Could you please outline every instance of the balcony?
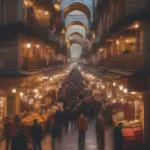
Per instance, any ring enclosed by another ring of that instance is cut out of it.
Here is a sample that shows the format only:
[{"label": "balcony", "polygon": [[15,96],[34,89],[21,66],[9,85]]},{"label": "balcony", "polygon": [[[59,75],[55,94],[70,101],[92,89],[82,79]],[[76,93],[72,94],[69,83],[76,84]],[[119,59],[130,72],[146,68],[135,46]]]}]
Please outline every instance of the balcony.
[{"label": "balcony", "polygon": [[104,59],[100,60],[99,65],[106,67],[109,69],[116,69],[131,70],[135,70],[141,68],[142,68],[143,64],[142,66],[142,53],[138,52],[134,52],[136,53],[123,54],[119,56],[115,56],[111,57],[106,60]]},{"label": "balcony", "polygon": [[106,33],[104,32],[109,32],[112,28],[116,28],[119,32],[120,26],[126,27],[125,26],[133,22],[134,21],[147,19],[148,18],[150,13],[149,14],[148,6],[147,8],[145,0],[120,0],[115,4],[110,4],[110,6],[109,8],[106,4],[105,8],[105,12],[104,10],[101,15],[99,31],[100,31],[100,37],[101,37]]}]

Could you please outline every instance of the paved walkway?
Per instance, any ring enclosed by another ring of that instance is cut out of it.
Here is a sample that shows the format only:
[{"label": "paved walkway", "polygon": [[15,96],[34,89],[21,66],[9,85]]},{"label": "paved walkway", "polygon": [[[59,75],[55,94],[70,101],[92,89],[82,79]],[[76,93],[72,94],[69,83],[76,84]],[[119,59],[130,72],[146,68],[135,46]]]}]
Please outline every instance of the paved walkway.
[{"label": "paved walkway", "polygon": [[[55,146],[55,150],[82,150],[84,149],[78,148],[78,135],[77,131],[71,131],[71,130],[70,128],[67,134],[64,134],[63,139],[62,137],[62,142],[60,143],[56,141]],[[86,136],[86,138],[84,150],[100,150],[102,149],[98,149],[97,146],[95,131],[95,127],[94,123],[90,123],[88,129]],[[50,137],[48,136],[43,140],[42,145],[42,150],[51,150],[50,141]],[[0,147],[0,150],[5,150],[4,148],[5,142],[3,142]]]}]

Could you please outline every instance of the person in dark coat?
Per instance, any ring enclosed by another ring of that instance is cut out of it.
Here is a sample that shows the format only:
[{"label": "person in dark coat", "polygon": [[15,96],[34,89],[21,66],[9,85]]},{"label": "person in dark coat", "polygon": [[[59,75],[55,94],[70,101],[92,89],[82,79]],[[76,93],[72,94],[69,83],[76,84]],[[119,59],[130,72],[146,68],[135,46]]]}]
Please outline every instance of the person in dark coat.
[{"label": "person in dark coat", "polygon": [[6,141],[6,150],[10,149],[9,148],[9,147],[11,140],[11,130],[10,132],[11,128],[10,130],[11,126],[11,122],[10,124],[9,119],[7,116],[4,124],[3,137]]},{"label": "person in dark coat", "polygon": [[121,123],[118,124],[118,125],[114,130],[115,144],[115,150],[123,150],[123,144],[124,140],[123,136],[122,131],[123,124]]},{"label": "person in dark coat", "polygon": [[67,132],[68,130],[70,117],[70,111],[68,107],[64,110],[63,116],[64,120],[65,131]]},{"label": "person in dark coat", "polygon": [[71,122],[71,128],[74,129],[75,127],[75,123],[78,117],[77,110],[76,106],[75,108],[72,109],[71,114],[70,120]]},{"label": "person in dark coat", "polygon": [[41,126],[40,125],[39,123],[38,125],[38,121],[39,120],[35,119],[34,118],[33,125],[31,128],[31,134],[33,145],[33,150],[38,150],[36,149],[41,150],[42,148],[41,147],[41,143],[43,136],[43,131]]},{"label": "person in dark coat", "polygon": [[62,131],[62,123],[63,125],[62,116],[62,112],[61,111],[57,111],[55,117],[53,125],[51,131],[51,136],[52,140],[51,138],[52,146],[52,150],[54,150],[55,145],[55,141],[57,137],[61,143]]},{"label": "person in dark coat", "polygon": [[11,150],[28,150],[27,141],[26,137],[22,134],[21,135],[21,131],[18,129],[17,128],[16,134],[17,135],[12,138]]}]

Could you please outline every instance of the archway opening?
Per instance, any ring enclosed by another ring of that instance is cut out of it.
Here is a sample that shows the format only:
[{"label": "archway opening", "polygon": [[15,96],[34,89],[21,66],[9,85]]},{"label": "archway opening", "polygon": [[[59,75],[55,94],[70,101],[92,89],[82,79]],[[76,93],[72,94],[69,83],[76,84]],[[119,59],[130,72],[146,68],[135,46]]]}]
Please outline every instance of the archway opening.
[{"label": "archway opening", "polygon": [[85,24],[80,21],[76,20],[70,23],[66,26],[66,30],[68,31],[72,26],[77,25],[83,27],[86,31],[87,33],[87,28]]},{"label": "archway opening", "polygon": [[64,8],[64,16],[66,19],[67,14],[75,10],[78,10],[84,13],[88,16],[89,19],[91,19],[91,12],[89,7],[82,3],[78,2],[75,2],[69,5]]}]

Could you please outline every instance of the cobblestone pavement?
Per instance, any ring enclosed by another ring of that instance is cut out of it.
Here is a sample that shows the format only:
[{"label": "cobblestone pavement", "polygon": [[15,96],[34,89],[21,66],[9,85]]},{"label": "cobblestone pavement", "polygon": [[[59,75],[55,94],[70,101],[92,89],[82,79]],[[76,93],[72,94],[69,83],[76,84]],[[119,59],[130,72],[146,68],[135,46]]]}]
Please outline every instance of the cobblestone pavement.
[{"label": "cobblestone pavement", "polygon": [[[63,135],[62,142],[60,143],[56,141],[55,146],[55,150],[82,150],[84,149],[79,148],[78,145],[78,135],[77,131],[71,131],[71,129],[69,129],[68,133]],[[101,150],[102,149],[98,149],[97,146],[95,131],[95,128],[94,123],[90,123],[88,129],[87,134],[86,132],[86,137],[84,150]],[[51,150],[50,137],[49,136],[45,137],[45,138],[42,143],[42,150]],[[5,150],[4,148],[5,142],[5,140],[2,144],[1,142],[0,150]]]}]

